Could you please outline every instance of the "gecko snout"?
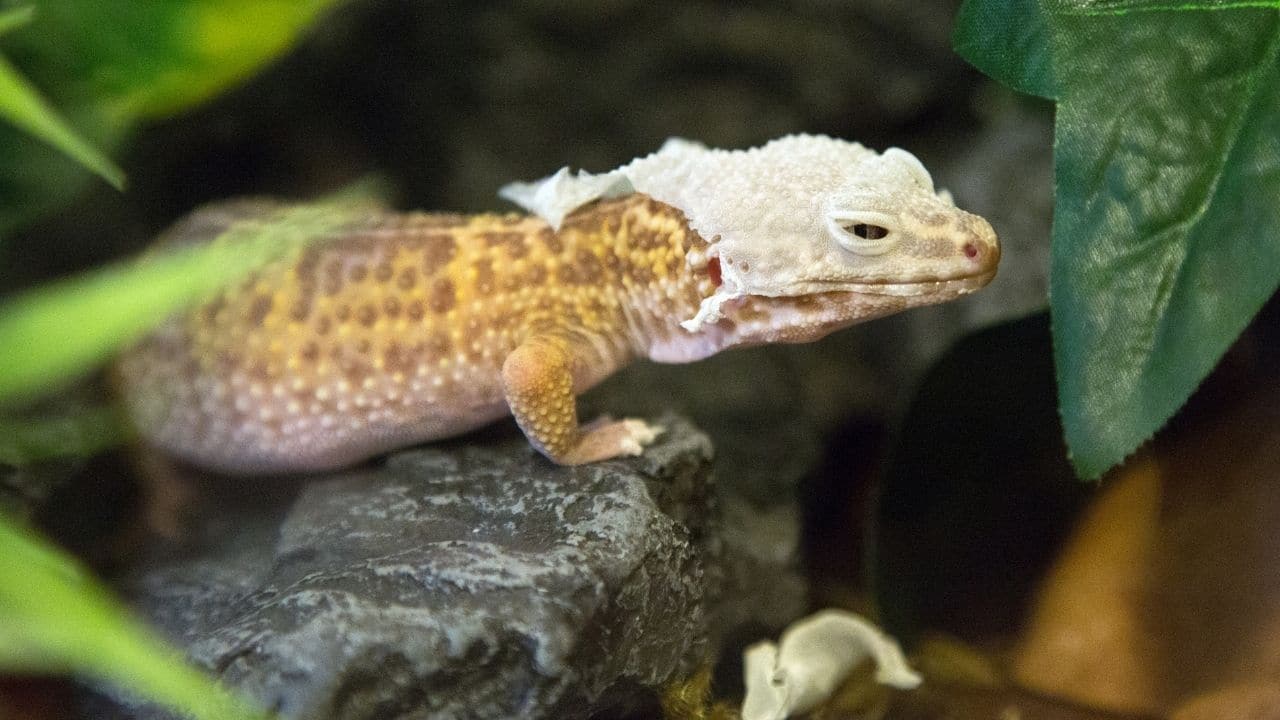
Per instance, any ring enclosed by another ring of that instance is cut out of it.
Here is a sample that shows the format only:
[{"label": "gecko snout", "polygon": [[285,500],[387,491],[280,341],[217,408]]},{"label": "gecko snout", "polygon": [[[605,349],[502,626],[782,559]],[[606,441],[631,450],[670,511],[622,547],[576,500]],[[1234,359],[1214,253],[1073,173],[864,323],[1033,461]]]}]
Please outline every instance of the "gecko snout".
[{"label": "gecko snout", "polygon": [[997,236],[993,228],[984,218],[974,215],[969,215],[965,218],[963,238],[960,244],[960,251],[972,264],[975,275],[994,271],[998,265],[1000,257],[1000,249]]}]

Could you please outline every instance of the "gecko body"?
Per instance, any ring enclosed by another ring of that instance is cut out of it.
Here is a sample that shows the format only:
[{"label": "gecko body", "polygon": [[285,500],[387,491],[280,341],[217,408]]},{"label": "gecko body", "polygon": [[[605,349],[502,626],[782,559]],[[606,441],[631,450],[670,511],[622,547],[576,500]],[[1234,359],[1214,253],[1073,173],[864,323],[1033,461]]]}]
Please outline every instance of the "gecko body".
[{"label": "gecko body", "polygon": [[[691,362],[724,349],[765,343],[810,341],[858,321],[960,296],[984,285],[994,274],[1000,251],[990,225],[936,193],[922,166],[902,150],[877,154],[851,143],[815,136],[792,136],[751,151],[716,151],[680,141],[609,174],[568,176],[564,171],[539,184],[512,186],[503,192],[534,213],[462,215],[375,211],[270,263],[201,306],[174,317],[121,357],[114,370],[128,410],[143,439],[182,460],[237,475],[339,468],[403,445],[456,435],[511,413],[535,448],[557,463],[578,464],[638,453],[661,430],[632,419],[579,424],[575,396],[638,356],[665,362]],[[192,243],[213,239],[239,223],[268,217],[282,206],[252,199],[210,206],[181,221],[168,234],[171,242]]]}]

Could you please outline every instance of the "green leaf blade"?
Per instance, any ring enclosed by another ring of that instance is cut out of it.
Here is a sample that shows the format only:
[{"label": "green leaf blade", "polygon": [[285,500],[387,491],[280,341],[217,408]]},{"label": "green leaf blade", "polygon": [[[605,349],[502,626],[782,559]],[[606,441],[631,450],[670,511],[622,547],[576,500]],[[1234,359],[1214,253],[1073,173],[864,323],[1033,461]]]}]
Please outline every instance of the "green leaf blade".
[{"label": "green leaf blade", "polygon": [[1053,242],[1051,303],[1064,430],[1078,473],[1092,479],[1125,458],[1180,408],[1280,282],[1280,93],[1280,13],[1261,9],[1225,12],[1178,12],[1058,17],[1059,60],[1073,62],[1073,74],[1063,89],[1057,124],[1057,207]]},{"label": "green leaf blade", "polygon": [[0,514],[0,672],[73,672],[170,706],[197,720],[247,720],[265,715],[185,663],[180,654],[135,619],[71,559]]},{"label": "green leaf blade", "polygon": [[35,8],[32,6],[24,6],[2,11],[0,11],[0,36],[18,27],[24,26],[31,22],[35,15]]},{"label": "green leaf blade", "polygon": [[0,346],[11,350],[0,355],[0,405],[23,402],[108,360],[112,354],[143,335],[173,313],[234,282],[255,269],[337,229],[362,211],[362,204],[343,200],[282,209],[277,215],[237,225],[206,245],[179,249],[107,268],[32,291],[0,306]]},{"label": "green leaf blade", "polygon": [[1049,99],[1057,96],[1053,66],[1050,19],[1038,0],[966,0],[959,11],[953,36],[953,45],[957,53],[984,73],[1021,92]]},{"label": "green leaf blade", "polygon": [[74,131],[6,59],[0,56],[0,116],[55,147],[85,167],[96,173],[118,190],[123,190],[125,183],[125,173],[109,159]]}]

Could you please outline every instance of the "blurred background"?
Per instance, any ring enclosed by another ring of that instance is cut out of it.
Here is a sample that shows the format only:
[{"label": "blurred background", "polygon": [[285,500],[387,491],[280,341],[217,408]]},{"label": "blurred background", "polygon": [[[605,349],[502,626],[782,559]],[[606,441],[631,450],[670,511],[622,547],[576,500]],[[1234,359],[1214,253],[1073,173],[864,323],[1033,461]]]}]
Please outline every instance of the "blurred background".
[{"label": "blurred background", "polygon": [[[507,210],[495,191],[510,180],[539,178],[565,165],[601,172],[653,151],[674,135],[725,148],[749,147],[792,132],[825,133],[881,149],[898,145],[916,154],[963,207],[987,217],[1001,236],[1004,261],[998,278],[987,290],[958,302],[855,328],[811,346],[757,348],[685,368],[638,364],[584,398],[585,408],[655,416],[673,409],[691,418],[715,440],[730,584],[723,613],[727,663],[716,676],[733,692],[736,649],[817,606],[875,609],[908,643],[938,631],[996,650],[1011,643],[1039,577],[1092,488],[1075,482],[1065,458],[1056,413],[1045,306],[1052,191],[1052,115],[1048,103],[1017,96],[969,68],[949,46],[958,1],[647,2],[642,0],[552,0],[545,2],[415,2],[408,0],[350,0],[338,3],[175,3],[190,10],[153,19],[149,4],[50,2],[29,28],[0,38],[5,55],[125,171],[129,187],[120,193],[7,124],[0,129],[0,293],[9,294],[140,252],[167,224],[206,202],[247,194],[311,199],[359,180],[373,180],[394,208],[461,211]],[[97,539],[130,523],[131,469],[111,455],[46,470],[8,469],[4,481],[34,503],[38,522],[110,575],[128,574],[129,560]],[[924,373],[959,337],[1009,321],[966,344],[925,379]],[[136,58],[136,74],[118,61],[105,77],[97,57]],[[251,55],[262,62],[214,72],[207,68]],[[34,476],[57,490],[30,491]],[[93,380],[78,393],[101,396]]]}]

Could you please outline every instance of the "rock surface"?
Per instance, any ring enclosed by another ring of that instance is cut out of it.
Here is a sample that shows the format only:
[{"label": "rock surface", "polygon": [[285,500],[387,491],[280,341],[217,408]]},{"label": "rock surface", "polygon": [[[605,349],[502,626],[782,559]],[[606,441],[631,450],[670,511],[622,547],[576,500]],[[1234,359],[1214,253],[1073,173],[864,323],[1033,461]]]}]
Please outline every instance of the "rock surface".
[{"label": "rock surface", "polygon": [[515,432],[500,439],[407,451],[388,458],[384,464],[314,482],[272,509],[270,500],[242,502],[240,510],[201,521],[202,548],[146,564],[125,585],[147,615],[217,677],[287,718],[583,717],[605,710],[616,713],[645,700],[644,688],[655,688],[706,661],[709,606],[718,583],[716,517],[709,471],[710,441],[687,422],[667,416],[667,433],[639,459],[560,469],[536,456]]}]

